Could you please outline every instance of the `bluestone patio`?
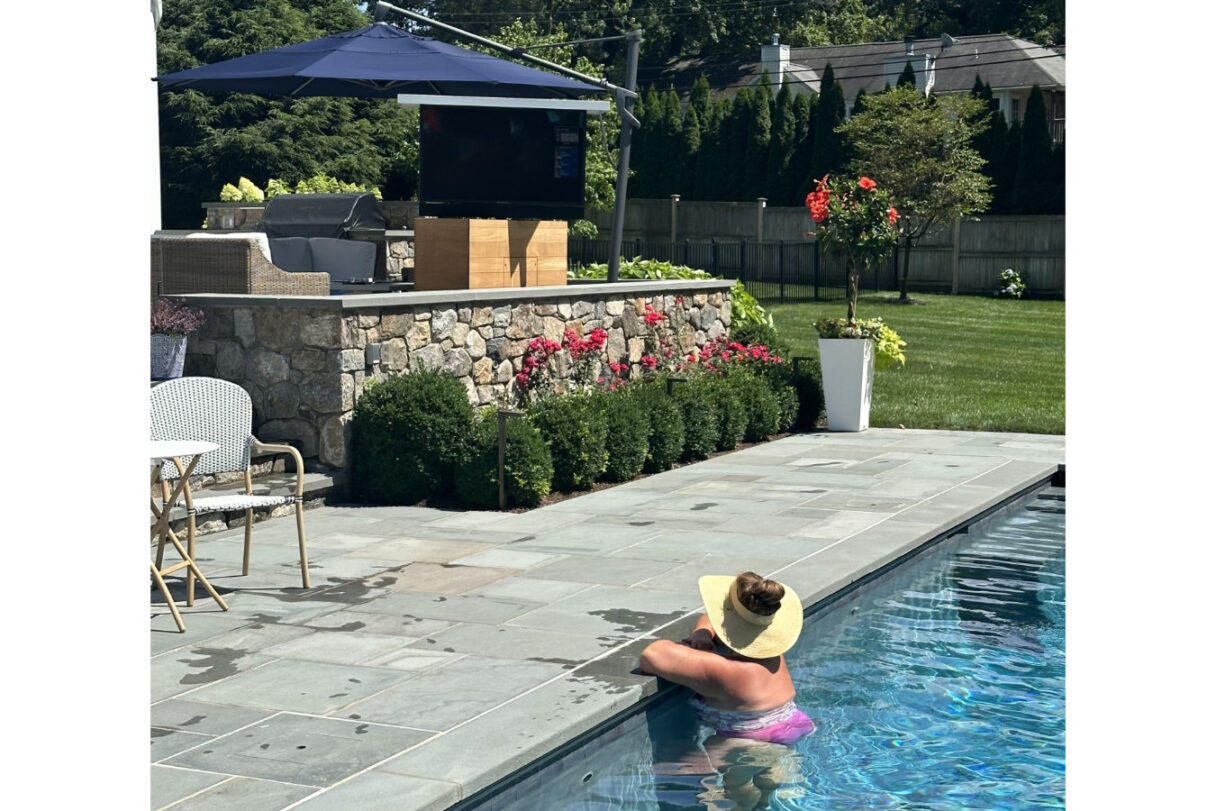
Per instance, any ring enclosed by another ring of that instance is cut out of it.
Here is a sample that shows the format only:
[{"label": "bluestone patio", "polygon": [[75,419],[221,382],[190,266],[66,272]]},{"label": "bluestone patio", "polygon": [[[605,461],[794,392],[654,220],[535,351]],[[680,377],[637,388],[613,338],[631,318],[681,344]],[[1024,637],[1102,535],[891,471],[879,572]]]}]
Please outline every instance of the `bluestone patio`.
[{"label": "bluestone patio", "polygon": [[699,607],[696,578],[751,569],[791,584],[808,607],[877,568],[1049,480],[1064,468],[1063,436],[887,429],[793,435],[523,513],[444,511],[419,507],[323,506],[306,512],[312,589],[300,589],[294,520],[272,519],[256,525],[250,575],[241,577],[241,529],[200,537],[197,563],[230,604],[224,613],[201,591],[193,608],[181,607],[188,630],[180,634],[157,591],[152,592],[151,648],[152,807],[182,809],[390,808],[414,811],[446,809],[656,691],[657,680],[633,672],[639,650],[650,638],[682,638]]}]

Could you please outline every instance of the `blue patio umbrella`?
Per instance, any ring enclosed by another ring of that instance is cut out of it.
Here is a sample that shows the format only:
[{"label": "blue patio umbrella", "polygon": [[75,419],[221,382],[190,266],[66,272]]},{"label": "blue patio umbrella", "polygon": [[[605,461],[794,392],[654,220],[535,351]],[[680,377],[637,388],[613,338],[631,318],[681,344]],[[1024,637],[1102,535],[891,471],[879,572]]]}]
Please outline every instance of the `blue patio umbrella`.
[{"label": "blue patio umbrella", "polygon": [[156,77],[161,89],[251,93],[265,95],[394,98],[401,93],[541,98],[573,98],[610,90],[404,31],[388,23],[379,22],[367,27]]}]

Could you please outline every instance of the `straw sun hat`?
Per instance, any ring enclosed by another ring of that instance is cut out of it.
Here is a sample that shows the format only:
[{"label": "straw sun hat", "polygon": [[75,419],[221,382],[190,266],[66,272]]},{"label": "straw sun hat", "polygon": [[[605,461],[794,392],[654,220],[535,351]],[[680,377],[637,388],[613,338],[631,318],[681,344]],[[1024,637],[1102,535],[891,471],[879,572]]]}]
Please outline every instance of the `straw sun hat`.
[{"label": "straw sun hat", "polygon": [[704,576],[699,579],[698,585],[707,616],[717,637],[729,648],[746,657],[760,659],[780,655],[792,647],[801,632],[803,612],[798,596],[788,585],[782,584],[785,592],[778,609],[772,616],[757,615],[739,603],[735,588],[736,576]]}]

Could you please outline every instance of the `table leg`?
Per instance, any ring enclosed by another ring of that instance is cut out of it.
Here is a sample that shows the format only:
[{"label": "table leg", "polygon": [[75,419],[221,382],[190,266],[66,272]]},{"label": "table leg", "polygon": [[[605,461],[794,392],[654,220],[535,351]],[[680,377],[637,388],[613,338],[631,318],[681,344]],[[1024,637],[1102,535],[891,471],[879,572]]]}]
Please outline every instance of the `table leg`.
[{"label": "table leg", "polygon": [[[179,459],[172,459],[180,474],[178,481],[160,508],[152,498],[151,509],[157,520],[151,531],[151,537],[158,542],[157,562],[151,564],[154,579],[164,595],[180,631],[185,632],[184,623],[163,577],[182,568],[187,568],[187,605],[193,606],[193,586],[196,578],[224,611],[228,610],[227,604],[201,573],[194,561],[193,553],[194,527],[191,523],[187,544],[189,548],[184,548],[169,524],[171,508],[181,494],[188,493],[189,479],[198,457],[194,457],[184,469]],[[181,562],[168,568],[161,568],[163,545],[166,539],[171,543],[181,557]],[[154,466],[152,472],[152,484],[158,480],[163,462]],[[187,496],[187,504],[192,507],[191,500]]]}]

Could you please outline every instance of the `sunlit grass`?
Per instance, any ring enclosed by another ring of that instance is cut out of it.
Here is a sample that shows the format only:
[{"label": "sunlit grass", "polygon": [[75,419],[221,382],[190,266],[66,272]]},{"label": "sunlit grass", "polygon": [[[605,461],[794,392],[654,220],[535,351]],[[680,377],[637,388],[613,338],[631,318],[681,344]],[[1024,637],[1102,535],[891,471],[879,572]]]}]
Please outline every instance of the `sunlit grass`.
[{"label": "sunlit grass", "polygon": [[[858,306],[859,318],[881,317],[907,342],[905,367],[876,372],[870,420],[871,426],[1061,434],[1065,433],[1065,302],[1059,301],[1007,300],[987,297],[914,294],[915,305],[895,305],[893,293],[862,294]],[[765,304],[782,339],[792,345],[794,355],[818,358],[817,337],[812,323],[818,318],[845,316],[845,302],[824,303]]]}]

